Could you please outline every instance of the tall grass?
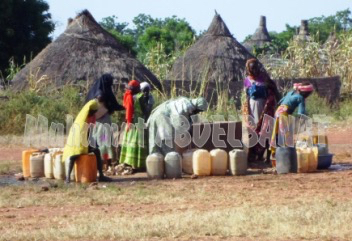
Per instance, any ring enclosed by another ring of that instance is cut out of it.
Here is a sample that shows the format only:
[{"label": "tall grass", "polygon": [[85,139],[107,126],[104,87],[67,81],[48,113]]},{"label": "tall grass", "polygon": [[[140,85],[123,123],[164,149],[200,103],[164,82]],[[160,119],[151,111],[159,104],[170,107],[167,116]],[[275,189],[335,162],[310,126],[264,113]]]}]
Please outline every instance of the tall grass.
[{"label": "tall grass", "polygon": [[352,63],[352,32],[344,32],[338,36],[338,41],[322,44],[313,36],[311,40],[303,42],[302,41],[294,40],[290,41],[288,48],[284,52],[275,62],[275,63],[269,59],[267,62],[264,57],[268,56],[259,56],[266,64],[266,66],[274,79],[316,77],[340,76],[342,81],[342,92],[352,92],[352,68],[350,67]]},{"label": "tall grass", "polygon": [[60,91],[44,93],[39,94],[35,91],[24,91],[19,93],[7,92],[9,100],[0,102],[0,130],[1,134],[16,134],[23,133],[26,119],[26,114],[37,116],[40,114],[48,118],[49,123],[53,122],[65,124],[66,116],[68,114],[75,116],[82,106],[83,102],[78,89],[70,86],[66,86]]},{"label": "tall grass", "polygon": [[333,117],[333,120],[341,121],[348,120],[351,116],[352,118],[352,101],[351,99],[347,99],[343,100],[338,103],[332,104],[328,103],[324,98],[320,97],[319,97],[317,93],[313,93],[312,96],[308,97],[306,100],[306,108],[309,116],[316,115],[325,115],[331,117]]}]

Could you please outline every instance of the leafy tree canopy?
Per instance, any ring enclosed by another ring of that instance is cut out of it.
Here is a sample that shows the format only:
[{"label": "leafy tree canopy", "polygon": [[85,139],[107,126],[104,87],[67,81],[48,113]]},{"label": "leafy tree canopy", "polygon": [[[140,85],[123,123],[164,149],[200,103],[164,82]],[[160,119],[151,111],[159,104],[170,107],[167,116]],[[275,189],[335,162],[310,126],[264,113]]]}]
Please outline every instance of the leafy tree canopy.
[{"label": "leafy tree canopy", "polygon": [[196,35],[195,31],[191,27],[185,19],[180,19],[175,16],[163,19],[153,18],[149,15],[144,14],[140,14],[133,19],[134,28],[127,28],[129,23],[122,22],[118,22],[117,16],[105,17],[100,24],[106,29],[121,43],[134,54],[138,54],[139,59],[143,61],[147,53],[152,49],[161,44],[163,46],[162,51],[167,55],[171,54],[172,52],[181,50],[192,43]]},{"label": "leafy tree canopy", "polygon": [[10,58],[16,63],[22,64],[24,57],[29,60],[42,50],[45,46],[51,42],[49,35],[54,29],[54,23],[52,22],[50,13],[48,12],[49,6],[45,1],[41,0],[0,0],[0,49],[0,72],[7,75],[10,70],[7,70]]}]

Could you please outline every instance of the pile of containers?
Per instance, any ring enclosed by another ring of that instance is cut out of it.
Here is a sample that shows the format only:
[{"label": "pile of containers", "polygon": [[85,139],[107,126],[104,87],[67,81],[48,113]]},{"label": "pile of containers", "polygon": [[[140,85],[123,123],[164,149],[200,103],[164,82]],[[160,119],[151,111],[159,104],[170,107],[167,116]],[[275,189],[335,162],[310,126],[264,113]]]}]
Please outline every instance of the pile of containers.
[{"label": "pile of containers", "polygon": [[[313,135],[313,145],[311,146],[308,145],[307,141],[301,141],[297,142],[295,148],[289,147],[278,147],[276,153],[276,169],[278,174],[282,174],[291,172],[294,173],[308,173],[317,171],[317,169],[326,169],[331,166],[333,154],[329,154],[328,150],[327,137],[325,136],[319,138]],[[318,139],[324,140],[324,144],[318,144]]]},{"label": "pile of containers", "polygon": [[183,173],[191,175],[194,174],[198,176],[223,175],[226,175],[229,169],[231,175],[245,175],[247,171],[247,156],[245,150],[234,150],[229,153],[221,149],[215,149],[210,152],[204,149],[191,149],[184,152],[182,156],[175,152],[170,152],[164,158],[162,154],[154,153],[148,156],[146,162],[148,177],[157,179],[166,178],[181,178]]},{"label": "pile of containers", "polygon": [[[69,160],[62,161],[63,154],[63,150],[60,148],[51,148],[48,153],[41,152],[36,149],[31,149],[23,151],[22,156],[22,162],[23,176],[26,178],[30,177],[35,178],[39,178],[44,177],[50,179],[65,180],[68,173]],[[88,154],[86,155],[81,155],[79,159],[75,163],[75,170],[71,172],[70,179],[71,181],[84,182],[92,182],[96,181],[97,169],[95,155]]]}]

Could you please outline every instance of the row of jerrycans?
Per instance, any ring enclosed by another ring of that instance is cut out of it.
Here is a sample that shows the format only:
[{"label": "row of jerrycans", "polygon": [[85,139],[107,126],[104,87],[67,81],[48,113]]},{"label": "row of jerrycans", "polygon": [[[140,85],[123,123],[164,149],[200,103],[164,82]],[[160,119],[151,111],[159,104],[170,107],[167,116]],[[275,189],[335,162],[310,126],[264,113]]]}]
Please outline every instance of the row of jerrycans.
[{"label": "row of jerrycans", "polygon": [[34,149],[27,150],[23,151],[22,156],[22,161],[23,177],[27,177],[37,178],[42,177],[60,179],[64,180],[66,175],[65,174],[65,166],[62,160],[62,151],[58,148],[49,149],[49,153],[44,153]]},{"label": "row of jerrycans", "polygon": [[182,157],[176,152],[171,152],[166,155],[165,158],[160,153],[154,153],[148,156],[146,161],[148,178],[162,178],[166,175],[166,178],[179,178],[182,176],[182,172],[188,174],[194,174],[199,176],[220,175],[226,175],[228,168],[232,175],[245,175],[247,171],[247,156],[245,150],[232,150],[229,154],[225,151],[220,149],[215,149],[210,152],[204,149],[192,149],[183,153]]},{"label": "row of jerrycans", "polygon": [[[32,149],[23,151],[22,156],[22,163],[23,175],[25,178],[29,177],[36,178],[45,177],[50,179],[54,178],[60,180],[65,180],[68,171],[69,161],[66,159],[64,163],[62,159],[63,154],[62,149],[58,148],[49,149],[49,153],[38,152],[38,150]],[[71,173],[70,178],[73,182],[75,180],[78,182],[91,182],[96,181],[96,177],[97,169],[95,155],[86,154],[88,155],[82,155],[79,160],[76,161],[75,166],[75,170]]]}]

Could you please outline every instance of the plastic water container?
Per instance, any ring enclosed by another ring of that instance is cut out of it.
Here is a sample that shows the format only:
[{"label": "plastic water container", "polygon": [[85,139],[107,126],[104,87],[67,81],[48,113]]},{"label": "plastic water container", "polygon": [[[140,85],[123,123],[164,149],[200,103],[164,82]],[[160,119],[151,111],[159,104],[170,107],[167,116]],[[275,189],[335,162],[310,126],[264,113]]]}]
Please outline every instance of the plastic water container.
[{"label": "plastic water container", "polygon": [[325,144],[317,144],[316,146],[318,149],[318,156],[323,155],[328,155],[329,153],[328,146]]},{"label": "plastic water container", "polygon": [[276,156],[276,170],[278,174],[285,174],[291,172],[297,173],[297,156],[296,149],[292,147],[278,147],[276,151],[275,158]]},{"label": "plastic water container", "polygon": [[82,154],[75,162],[75,166],[74,164],[76,182],[86,183],[95,182],[96,182],[97,174],[97,163],[96,156],[93,154]]},{"label": "plastic water container", "polygon": [[210,154],[207,150],[203,149],[198,149],[200,150],[196,150],[193,154],[193,173],[199,176],[209,176],[211,173],[211,158]]},{"label": "plastic water container", "polygon": [[149,154],[146,160],[146,164],[147,174],[149,178],[157,179],[161,179],[164,178],[164,158],[162,154],[158,153]]},{"label": "plastic water container", "polygon": [[195,149],[191,149],[186,151],[182,154],[182,171],[187,174],[193,174],[193,153],[197,150]]},{"label": "plastic water container", "polygon": [[56,152],[53,156],[53,168],[54,178],[60,180],[65,180],[65,168],[64,164],[62,160],[62,156],[63,156],[62,152]]},{"label": "plastic water container", "polygon": [[229,164],[230,174],[233,175],[246,175],[247,171],[248,164],[247,163],[247,155],[245,151],[243,150],[237,149],[233,149],[235,150],[230,151],[229,156],[229,160],[230,166]]},{"label": "plastic water container", "polygon": [[328,154],[324,155],[319,155],[318,158],[318,169],[327,169],[331,166],[333,157],[333,154]]},{"label": "plastic water container", "polygon": [[[69,176],[68,175],[69,167],[70,160],[68,157],[65,161],[65,177]],[[71,171],[70,178],[71,181],[75,181],[75,173],[74,169]]]},{"label": "plastic water container", "polygon": [[211,160],[211,174],[214,175],[226,175],[227,170],[228,166],[228,156],[227,152],[221,149],[215,149],[210,152]]},{"label": "plastic water container", "polygon": [[31,176],[30,173],[30,158],[31,154],[38,151],[37,149],[30,149],[22,152],[22,166],[23,176],[26,177],[26,178]]},{"label": "plastic water container", "polygon": [[166,154],[165,159],[165,174],[166,178],[181,178],[182,176],[182,157],[176,152],[170,152]]},{"label": "plastic water container", "polygon": [[305,150],[308,154],[309,155],[309,159],[308,172],[315,172],[317,170],[318,164],[318,148],[316,147],[311,147],[313,148],[308,148]]},{"label": "plastic water container", "polygon": [[313,144],[323,144],[328,145],[328,137],[325,135],[314,135],[313,138]]},{"label": "plastic water container", "polygon": [[306,152],[300,149],[297,149],[297,172],[300,173],[304,173],[308,172],[309,164],[309,154]]},{"label": "plastic water container", "polygon": [[45,153],[44,160],[44,171],[45,177],[50,179],[54,178],[53,167],[53,160],[52,155],[53,157],[52,153],[47,153],[46,155]]},{"label": "plastic water container", "polygon": [[30,174],[32,178],[37,178],[44,177],[44,154],[39,152],[35,152],[31,154],[30,159]]}]

